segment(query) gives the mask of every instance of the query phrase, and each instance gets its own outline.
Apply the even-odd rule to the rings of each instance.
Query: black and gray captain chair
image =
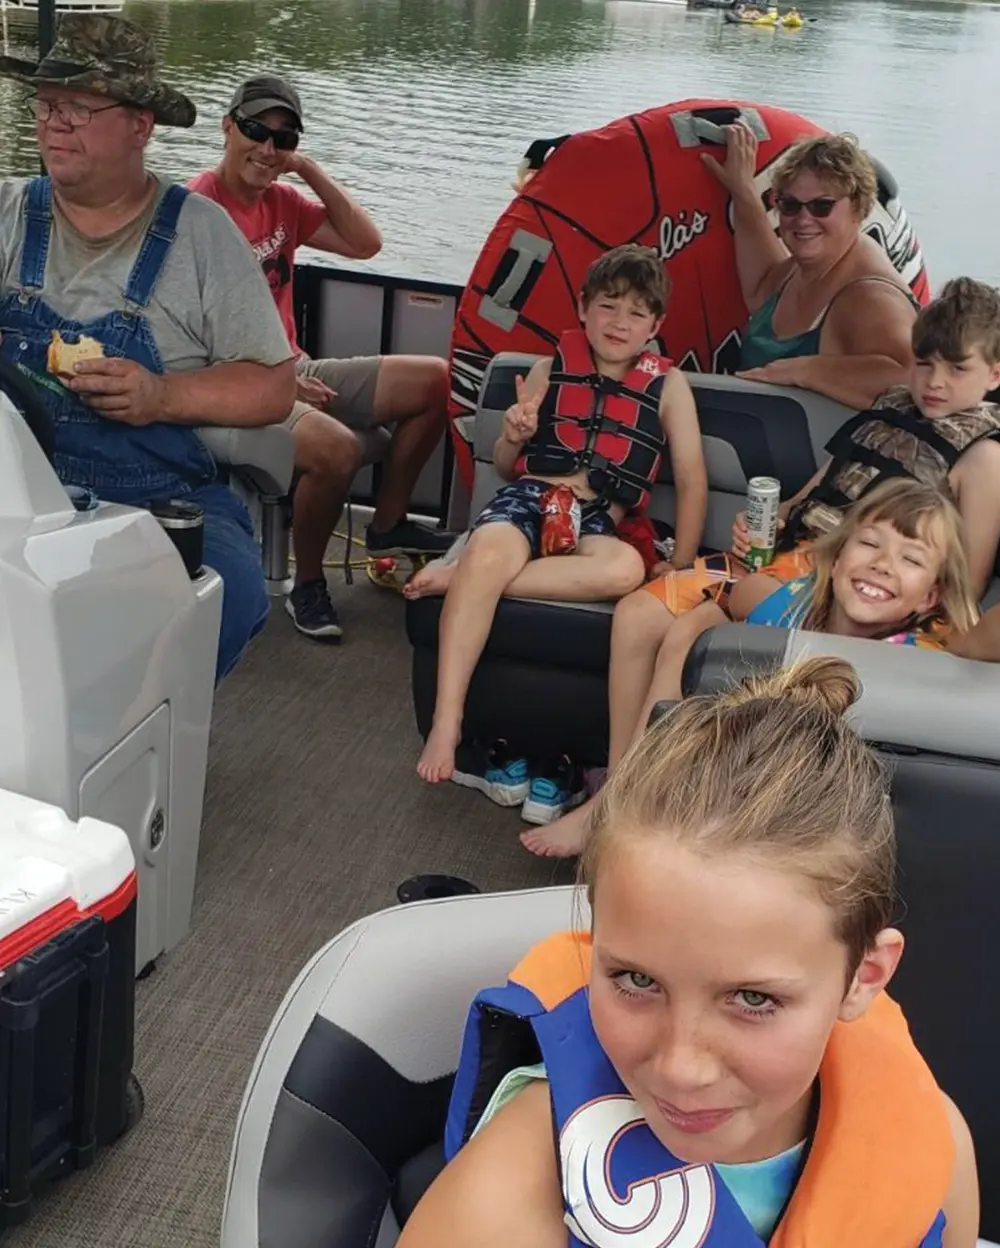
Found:
[[[199,429],[199,433],[215,459],[229,474],[253,514],[261,545],[264,574],[270,591],[276,594],[282,591],[289,574],[290,518],[290,500],[294,471],[294,456],[291,433],[282,425],[257,428],[232,429],[214,426]],[[392,435],[389,429],[379,426],[360,433],[361,454],[358,472],[383,461],[388,455]]]
[[[567,887],[417,902],[381,912],[356,922],[324,947],[303,970],[276,1013],[252,1070],[238,1121],[228,1183],[220,1248],[386,1248],[397,1240],[400,1227],[443,1164],[443,1127],[468,1006],[480,989],[503,980],[525,949],[547,935],[589,919],[585,899]]]
[[[291,488],[294,469],[294,454],[291,432],[281,424],[268,426],[241,428],[215,426],[201,427],[198,432],[216,462],[229,477],[230,483],[247,504],[253,518],[261,545],[264,574],[270,588],[280,585],[288,575],[288,542],[283,503]]]
[[[317,954],[287,994],[264,1040],[244,1097],[232,1153],[221,1248],[386,1248],[442,1164],[441,1136],[467,1008],[480,987],[502,982],[524,951],[549,932],[588,922],[586,902],[568,887],[423,902],[382,912],[353,925]],[[853,715],[860,733],[877,745],[891,763],[899,834],[900,921],[908,946],[892,989],[941,1085],[963,1110],[973,1132],[982,1184],[982,1233],[1000,1241],[1000,1116],[1000,1067],[993,1051],[1000,1028],[1000,996],[992,991],[994,952],[1000,945],[1000,847],[995,813],[1000,807],[1000,668],[889,645],[760,628],[729,627],[704,635],[686,672],[687,692],[712,689],[724,681],[817,652],[841,654],[858,669],[865,689]]]

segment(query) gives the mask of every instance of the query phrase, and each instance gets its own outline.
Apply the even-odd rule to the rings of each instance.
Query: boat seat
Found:
[[[288,542],[283,503],[291,487],[294,473],[294,452],[291,432],[282,424],[245,428],[211,426],[198,428],[199,434],[215,460],[248,507],[260,542],[265,579],[271,584],[277,569],[284,568],[280,580],[287,576]]]
[[[465,740],[505,740],[516,752],[538,759],[565,753],[582,764],[603,766],[607,751],[607,678],[613,602],[566,604],[504,598],[500,602],[486,647],[469,689],[463,732]],[[729,376],[687,373],[698,407],[709,486],[708,512],[703,540],[705,550],[728,550],[734,516],[744,508],[749,479],[759,474],[780,480],[783,498],[793,495],[814,474],[830,437],[853,411],[812,392],[751,382]],[[515,399],[515,375],[526,373],[537,356],[503,352],[496,356],[486,372],[473,428],[475,471],[471,514],[476,515],[503,483],[492,464],[492,452],[507,406]],[[443,598],[430,597],[406,603],[406,623],[413,651],[412,684],[417,726],[424,737],[430,729],[435,697],[438,622]],[[675,490],[669,458],[665,456],[649,505],[650,516],[672,527],[675,512]],[[1000,581],[996,581],[986,599],[1000,598]]]
[[[217,463],[244,479],[261,497],[272,497],[284,495],[290,487],[294,464],[291,433],[281,424],[271,426],[236,428],[212,426],[198,428],[198,433]]]
[[[333,939],[311,959],[283,999],[257,1055],[243,1098],[231,1155],[220,1248],[390,1248],[419,1198],[443,1165],[443,1130],[467,1012],[477,992],[502,982],[527,949],[553,931],[590,923],[586,898],[571,885],[521,892],[452,897],[396,907],[362,919]],[[985,1190],[1000,1161],[996,1106],[1000,1077],[991,1046],[1000,1009],[994,994],[981,990],[990,973],[993,945],[982,939],[972,904],[985,903],[990,916],[984,931],[1000,936],[1000,919],[991,903],[997,876],[984,872],[984,865],[1000,869],[1000,841],[949,824],[949,836],[904,838],[902,860],[908,946],[895,994],[942,1085],[972,1121],[984,1196],[982,1233],[1000,1237],[997,1195]],[[956,975],[951,941],[968,952],[968,975]]]
[[[531,758],[566,753],[583,764],[604,765],[607,747],[607,676],[613,603],[557,604],[507,598],[501,600],[485,652],[473,677],[466,708],[464,736],[488,741],[502,739]],[[811,392],[765,385],[728,376],[688,373],[697,403],[709,484],[709,506],[703,541],[706,549],[728,549],[734,516],[744,507],[749,478],[760,474],[779,478],[786,496],[797,491],[814,473],[827,441],[850,413],[846,408]],[[514,398],[516,374],[525,374],[538,356],[501,352],[487,369],[473,426],[475,473],[471,514],[476,515],[502,484],[492,462],[493,445],[500,432],[504,411]],[[413,692],[418,728],[424,736],[429,731],[435,697],[437,630],[442,598],[430,597],[407,603],[405,620],[413,650]],[[651,494],[649,514],[672,526],[676,493],[668,455],[664,456],[658,481]]]
[[[291,432],[283,425],[253,429],[199,429],[200,434],[219,464],[225,466],[244,488],[238,491],[247,503],[252,514],[261,544],[264,572],[270,593],[282,593],[289,574],[289,560],[291,515],[290,498],[294,483],[294,452]],[[384,460],[388,454],[392,436],[391,430],[382,425],[358,433],[361,455],[358,471]]]

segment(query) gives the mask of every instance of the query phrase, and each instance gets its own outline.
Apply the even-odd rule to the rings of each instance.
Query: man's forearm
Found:
[[[351,250],[352,258],[367,259],[377,254],[382,248],[382,235],[363,207],[342,187],[326,174],[318,164],[310,158],[303,157],[299,174],[320,199],[326,209],[328,221]]]
[[[817,355],[800,358],[801,379],[796,382],[802,387],[813,390],[857,410],[863,410],[871,406],[878,397],[893,386],[906,383],[908,379],[908,368],[892,357],[880,355]]]
[[[187,425],[214,425],[234,427],[253,427],[279,423],[287,417],[295,401],[297,375],[291,359],[274,366],[245,362],[222,363],[204,368],[166,374],[164,378],[165,402],[161,419],[168,423]]]

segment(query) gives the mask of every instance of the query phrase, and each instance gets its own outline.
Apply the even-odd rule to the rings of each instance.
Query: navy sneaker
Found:
[[[522,807],[521,815],[526,822],[537,825],[546,825],[552,823],[568,811],[581,804],[587,798],[587,789],[582,770],[564,756],[531,779],[528,795]]]
[[[501,807],[519,806],[528,796],[531,784],[527,759],[510,755],[504,742],[499,742],[489,748],[478,743],[460,745],[456,753],[456,764],[451,779],[460,786],[477,789]]]
[[[366,549],[368,554],[374,557],[415,554],[442,555],[452,546],[457,534],[437,530],[405,517],[390,529],[380,533],[369,526],[366,532]]]
[[[285,600],[285,609],[300,632],[314,639],[332,643],[339,643],[343,635],[337,612],[331,601],[326,580],[310,580],[293,587]]]

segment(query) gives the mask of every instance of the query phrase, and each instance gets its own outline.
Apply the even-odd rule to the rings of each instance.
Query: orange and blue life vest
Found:
[[[763,1248],[763,1244],[713,1165],[681,1162],[654,1135],[596,1039],[588,1005],[591,945],[587,934],[564,932],[547,938],[529,952],[503,986],[479,993],[469,1015],[446,1127],[445,1152],[449,1161],[470,1137],[501,1078],[515,1066],[544,1060],[549,1081],[565,1215],[571,1248]],[[882,993],[859,1021],[835,1024],[819,1073],[819,1113],[798,1180],[769,1243],[774,1248],[941,1248],[944,1219],[941,1209],[952,1178],[956,1151],[942,1093],[913,1043],[900,1008]]]
[[[646,505],[666,444],[659,413],[663,379],[673,365],[669,359],[644,351],[621,380],[599,373],[585,332],[581,329],[562,334],[550,371],[548,388],[539,411],[538,429],[517,461],[517,474],[570,475],[586,468],[588,483],[600,498],[638,512]]]

